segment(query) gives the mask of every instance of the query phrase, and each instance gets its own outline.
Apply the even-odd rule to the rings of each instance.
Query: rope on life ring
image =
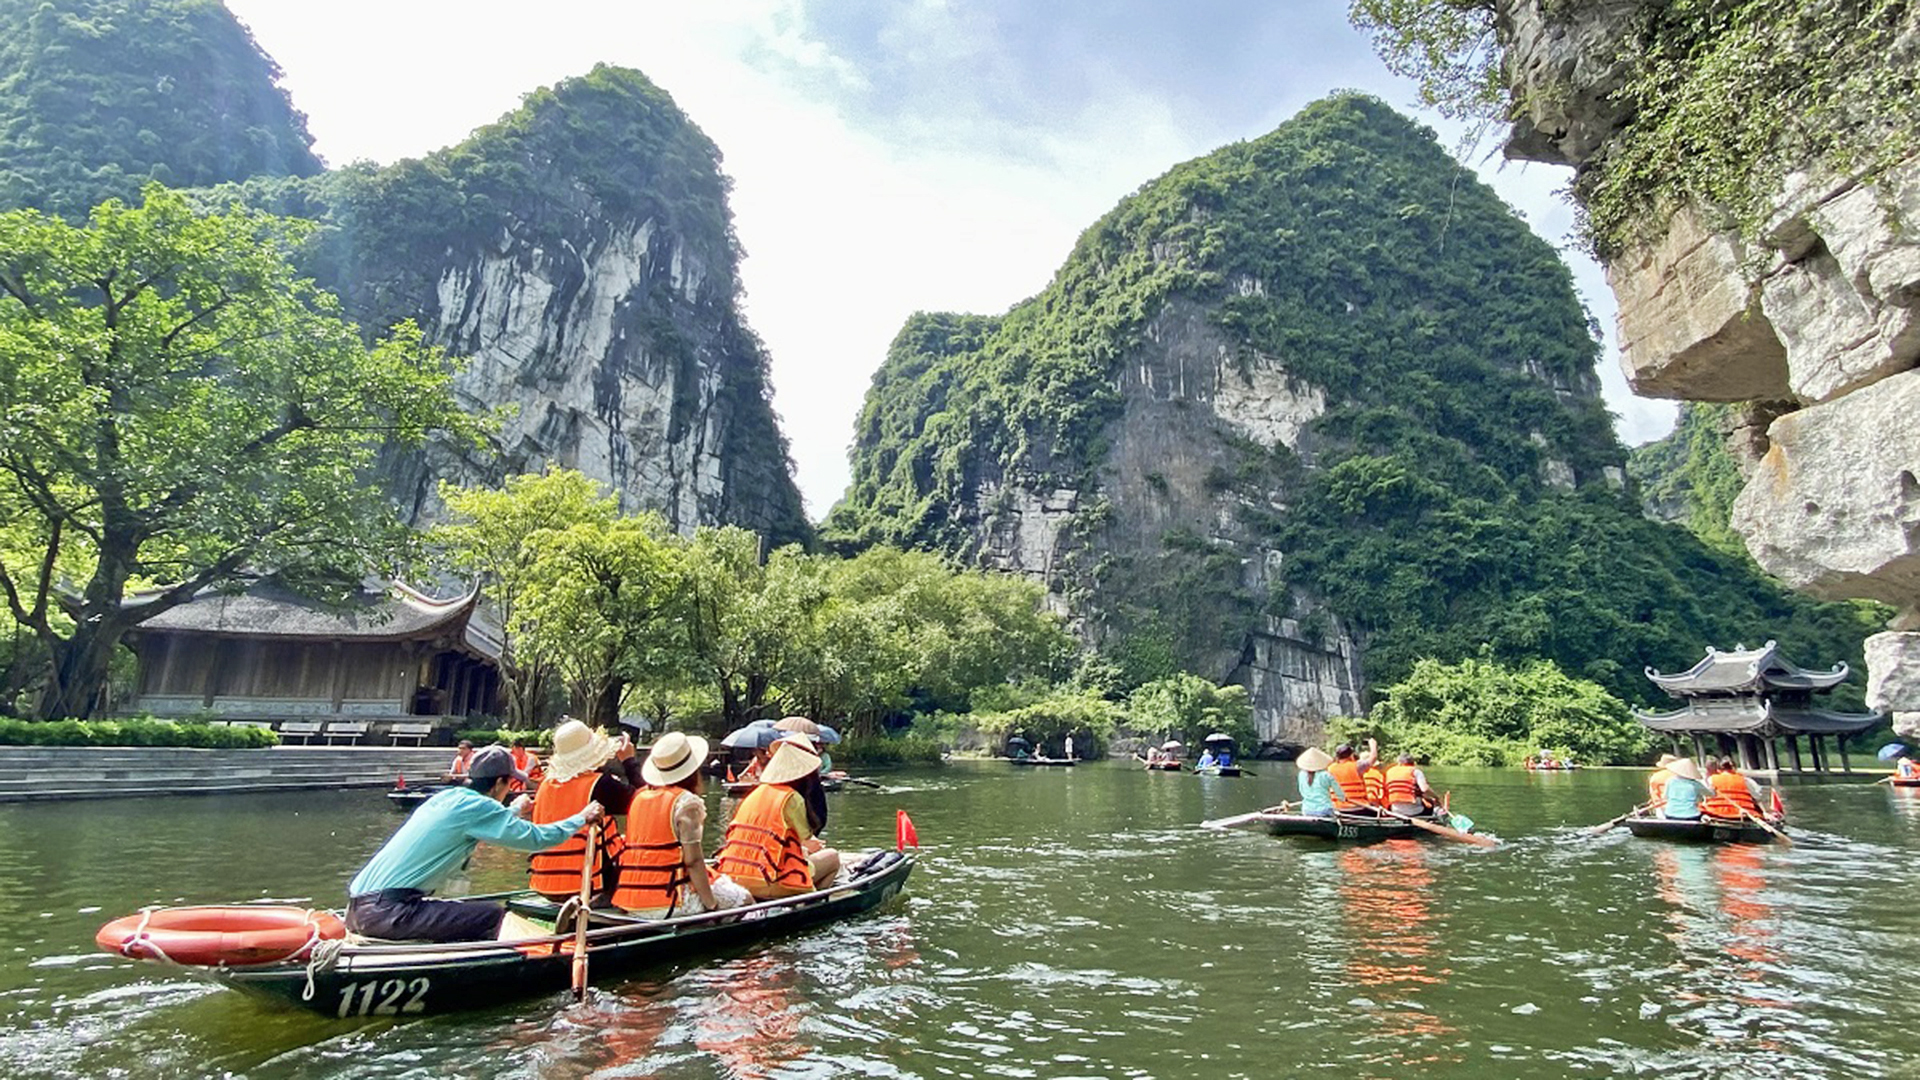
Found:
[[[135,945],[143,945],[157,958],[164,962],[177,967],[184,966],[170,956],[165,951],[146,931],[155,911],[162,909],[155,906],[149,906],[141,909],[141,920],[120,948],[122,955],[137,959],[131,950]]]

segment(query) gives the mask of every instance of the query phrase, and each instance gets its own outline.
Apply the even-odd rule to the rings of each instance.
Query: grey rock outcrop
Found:
[[[1864,597],[1890,604],[1904,630],[1920,625],[1920,364],[1920,156],[1864,173],[1833,160],[1790,161],[1763,225],[1744,236],[1699,206],[1681,207],[1661,234],[1611,258],[1606,270],[1619,303],[1619,333],[1628,381],[1640,394],[1705,401],[1757,401],[1773,419],[1759,443],[1738,456],[1753,463],[1731,522],[1761,565],[1797,587],[1827,598]],[[1618,56],[1641,3],[1588,1],[1547,8],[1536,0],[1499,0],[1496,22],[1509,58],[1506,71],[1518,114],[1507,151],[1514,156],[1579,166],[1593,159],[1632,117],[1607,95],[1622,84]],[[1872,703],[1895,714],[1903,732],[1920,735],[1919,653],[1907,632],[1871,638],[1867,652]],[[1920,40],[1920,13],[1913,13],[1887,63]]]

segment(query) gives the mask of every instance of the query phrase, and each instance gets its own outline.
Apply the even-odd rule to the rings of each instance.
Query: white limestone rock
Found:
[[[1732,523],[1760,565],[1792,585],[1826,598],[1864,597],[1908,608],[1920,594],[1920,407],[1920,371],[1908,371],[1830,402],[1782,415],[1767,430],[1771,447],[1755,468],[1733,508]]]
[[[1865,653],[1869,674],[1866,697],[1866,705],[1873,710],[1920,716],[1920,633],[1889,631],[1866,638]]]

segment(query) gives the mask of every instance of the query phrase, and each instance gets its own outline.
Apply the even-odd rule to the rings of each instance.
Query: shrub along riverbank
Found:
[[[167,747],[225,749],[263,748],[278,745],[278,738],[272,731],[254,727],[231,727],[191,722],[179,722],[143,717],[120,720],[79,721],[73,720],[34,721],[0,718],[0,745],[18,746]]]

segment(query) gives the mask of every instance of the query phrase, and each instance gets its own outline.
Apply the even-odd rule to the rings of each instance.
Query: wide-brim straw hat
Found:
[[[1324,771],[1333,761],[1332,757],[1318,747],[1310,747],[1299,755],[1295,763],[1298,769],[1311,772]]]
[[[642,776],[649,784],[659,787],[670,786],[697,772],[708,757],[709,747],[707,740],[699,736],[690,736],[680,732],[671,732],[658,739],[642,767]]]
[[[1679,758],[1665,766],[1669,772],[1675,776],[1698,782],[1702,781],[1696,762],[1690,759]]]
[[[584,773],[598,768],[612,758],[615,752],[614,744],[608,737],[577,720],[568,720],[556,729],[553,738],[553,749],[546,766],[547,778],[557,781],[566,781]]]
[[[1669,754],[1662,754],[1658,759],[1656,763],[1656,768],[1665,768],[1675,762],[1682,759],[1675,755]]]
[[[780,784],[800,779],[819,770],[822,759],[797,740],[783,739],[775,744],[773,756],[762,770],[760,778],[763,783]]]

